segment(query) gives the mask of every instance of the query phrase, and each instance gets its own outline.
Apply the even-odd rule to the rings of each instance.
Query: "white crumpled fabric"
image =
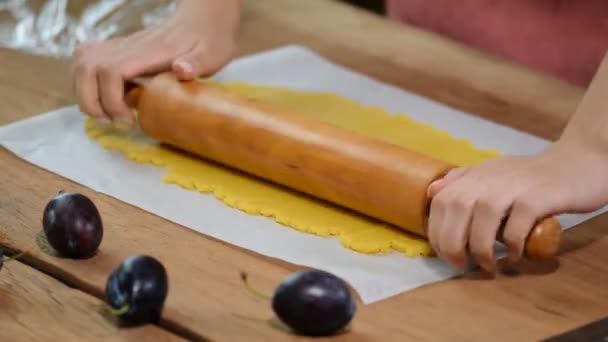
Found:
[[[0,0],[0,46],[27,51],[35,54],[59,57],[69,57],[76,46],[86,40],[104,40],[119,35],[127,34],[149,26],[156,23],[171,14],[175,10],[176,0]]]

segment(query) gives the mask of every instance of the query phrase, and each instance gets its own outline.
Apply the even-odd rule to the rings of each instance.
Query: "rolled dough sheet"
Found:
[[[105,148],[122,152],[132,161],[156,165],[168,169],[162,181],[190,190],[213,194],[227,205],[253,215],[264,215],[285,226],[305,233],[337,237],[343,246],[362,253],[373,254],[397,251],[411,257],[429,256],[432,251],[428,242],[397,228],[368,219],[274,185],[264,181],[165,147],[144,137],[114,130],[105,130],[90,119],[84,124],[87,135]],[[457,139],[426,124],[414,121],[404,115],[390,115],[380,108],[366,106],[345,98],[329,93],[295,91],[287,89],[236,82],[213,82],[217,85],[235,93],[277,106],[291,109],[303,115],[393,143],[407,148],[460,166],[473,165],[499,155],[498,151],[477,149],[469,141]]]

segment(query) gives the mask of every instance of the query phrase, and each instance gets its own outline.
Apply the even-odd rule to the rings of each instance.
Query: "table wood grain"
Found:
[[[17,261],[13,261],[7,264],[0,272],[0,341],[73,341],[78,340],[85,341],[132,341],[138,339],[160,341],[183,341],[185,340],[154,325],[148,325],[126,329],[118,328],[114,319],[109,315],[105,314],[106,310],[102,301],[77,289],[71,288],[37,270]]]
[[[130,254],[148,254],[163,260],[170,277],[170,291],[161,326],[191,339],[267,341],[306,340],[288,333],[274,318],[269,303],[250,295],[239,282],[239,271],[248,271],[255,286],[270,293],[280,281],[298,267],[223,243],[86,188],[20,160],[5,150],[0,150],[0,190],[0,245],[16,250],[32,250],[24,262],[100,299],[108,273]],[[583,90],[491,56],[485,55],[429,33],[391,22],[336,1],[318,0],[246,0],[237,54],[244,55],[288,44],[302,44],[335,62],[383,81],[423,95],[488,119],[550,139],[556,138],[582,96]],[[478,275],[431,284],[372,305],[360,306],[349,332],[330,339],[340,341],[410,340],[423,341],[450,340],[538,340],[603,317],[608,310],[607,219],[601,216],[568,231],[561,256],[554,262],[540,264],[522,263],[493,279],[486,279]],[[0,125],[73,103],[65,61],[28,55],[10,50],[0,50]],[[91,259],[77,261],[60,258],[48,252],[41,237],[41,218],[44,204],[60,190],[83,192],[94,200],[103,215],[106,232],[99,254]]]

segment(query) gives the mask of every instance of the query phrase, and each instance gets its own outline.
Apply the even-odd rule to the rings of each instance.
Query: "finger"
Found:
[[[487,197],[481,197],[477,202],[473,214],[471,226],[471,231],[469,243],[470,252],[478,264],[484,269],[489,272],[494,272],[496,263],[495,254],[494,250],[498,232],[505,216],[509,208],[509,201],[504,200],[496,196],[489,196]]]
[[[98,85],[101,102],[105,113],[114,119],[132,126],[134,119],[131,111],[124,101],[124,80],[120,73],[119,67],[114,67],[111,65],[106,65],[101,67],[100,68],[98,74]]]
[[[85,41],[75,48],[72,54],[72,61],[74,61],[78,62],[82,59],[85,58],[91,54],[91,50],[100,45],[100,42],[94,41]]]
[[[101,67],[98,76],[98,84],[101,100],[101,104],[109,117],[120,121],[128,125],[133,125],[135,119],[132,111],[129,107],[125,100],[125,93],[126,82],[136,77],[147,74],[152,74],[164,71],[169,68],[170,55],[171,51],[168,49],[162,50],[165,52],[159,54],[154,45],[150,45],[142,48],[135,48],[113,57],[108,57],[104,59],[106,62],[105,66]],[[122,46],[123,42],[116,46]]]
[[[441,228],[443,227],[444,218],[445,218],[446,203],[444,197],[444,196],[434,198],[431,202],[428,222],[427,233],[429,242],[438,257],[441,254],[440,243]]]
[[[120,66],[121,74],[123,81],[129,81],[136,77],[147,75],[152,75],[170,70],[171,66],[171,58],[174,51],[170,49],[164,49],[160,51],[153,45],[130,51],[116,59],[110,64],[118,65]]]
[[[99,99],[97,83],[97,72],[95,66],[91,64],[81,63],[76,67],[75,82],[75,92],[78,99],[80,110],[86,114],[97,120],[100,124],[107,125],[111,122],[103,110]]]
[[[72,94],[77,97],[77,81],[78,69],[81,64],[86,63],[91,64],[87,57],[91,52],[90,50],[95,46],[96,46],[95,42],[89,41],[83,43],[73,51],[73,52],[69,67],[69,73],[71,77],[72,83]]]
[[[467,172],[469,168],[458,168],[450,170],[445,176],[431,183],[427,191],[428,197],[434,197],[443,189],[449,184],[463,176]]]
[[[76,69],[76,65],[72,65],[74,66],[70,66],[70,71],[69,71],[71,79],[71,91],[73,96],[78,97],[78,90],[77,92],[78,84],[77,80],[78,81]]]
[[[208,49],[207,45],[203,43],[198,43],[190,51],[175,59],[172,65],[172,69],[180,80],[192,80],[202,75],[210,75],[218,71],[222,67],[224,59],[223,56],[219,56],[215,52]]]
[[[180,59],[173,63],[173,70],[179,79],[183,81],[194,80],[199,74],[193,70],[195,70],[192,62],[184,59]]]
[[[503,241],[507,247],[508,251],[508,260],[514,262],[522,258],[527,238],[530,232],[538,218],[541,212],[532,197],[524,197],[515,201],[506,223],[503,234]]]
[[[202,44],[197,44],[189,51],[183,55],[175,59],[172,65],[172,69],[180,80],[192,80],[205,72],[205,59],[210,57],[205,55],[207,51]]]
[[[105,58],[101,59],[105,64],[113,65],[117,67],[124,82],[143,75],[160,73],[169,70],[173,56],[187,50],[179,47],[185,43],[177,39],[165,39],[157,34],[152,30],[139,31],[129,36],[113,39],[111,46],[105,50]]]
[[[460,270],[465,268],[467,260],[467,244],[470,231],[471,216],[474,204],[475,203],[470,194],[466,193],[463,188],[450,188],[454,198],[449,205],[445,213],[445,218],[440,229],[439,245],[441,246],[441,257]]]

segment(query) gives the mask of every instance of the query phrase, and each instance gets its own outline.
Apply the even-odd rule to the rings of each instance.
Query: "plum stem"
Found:
[[[121,316],[125,314],[129,311],[130,307],[128,303],[126,304],[120,308],[117,309],[112,307],[110,309],[111,314],[115,316]]]
[[[250,292],[256,296],[266,300],[271,300],[271,297],[267,295],[262,293],[256,289],[251,286],[248,280],[248,275],[245,271],[241,272],[241,278],[245,286],[248,290]]]

